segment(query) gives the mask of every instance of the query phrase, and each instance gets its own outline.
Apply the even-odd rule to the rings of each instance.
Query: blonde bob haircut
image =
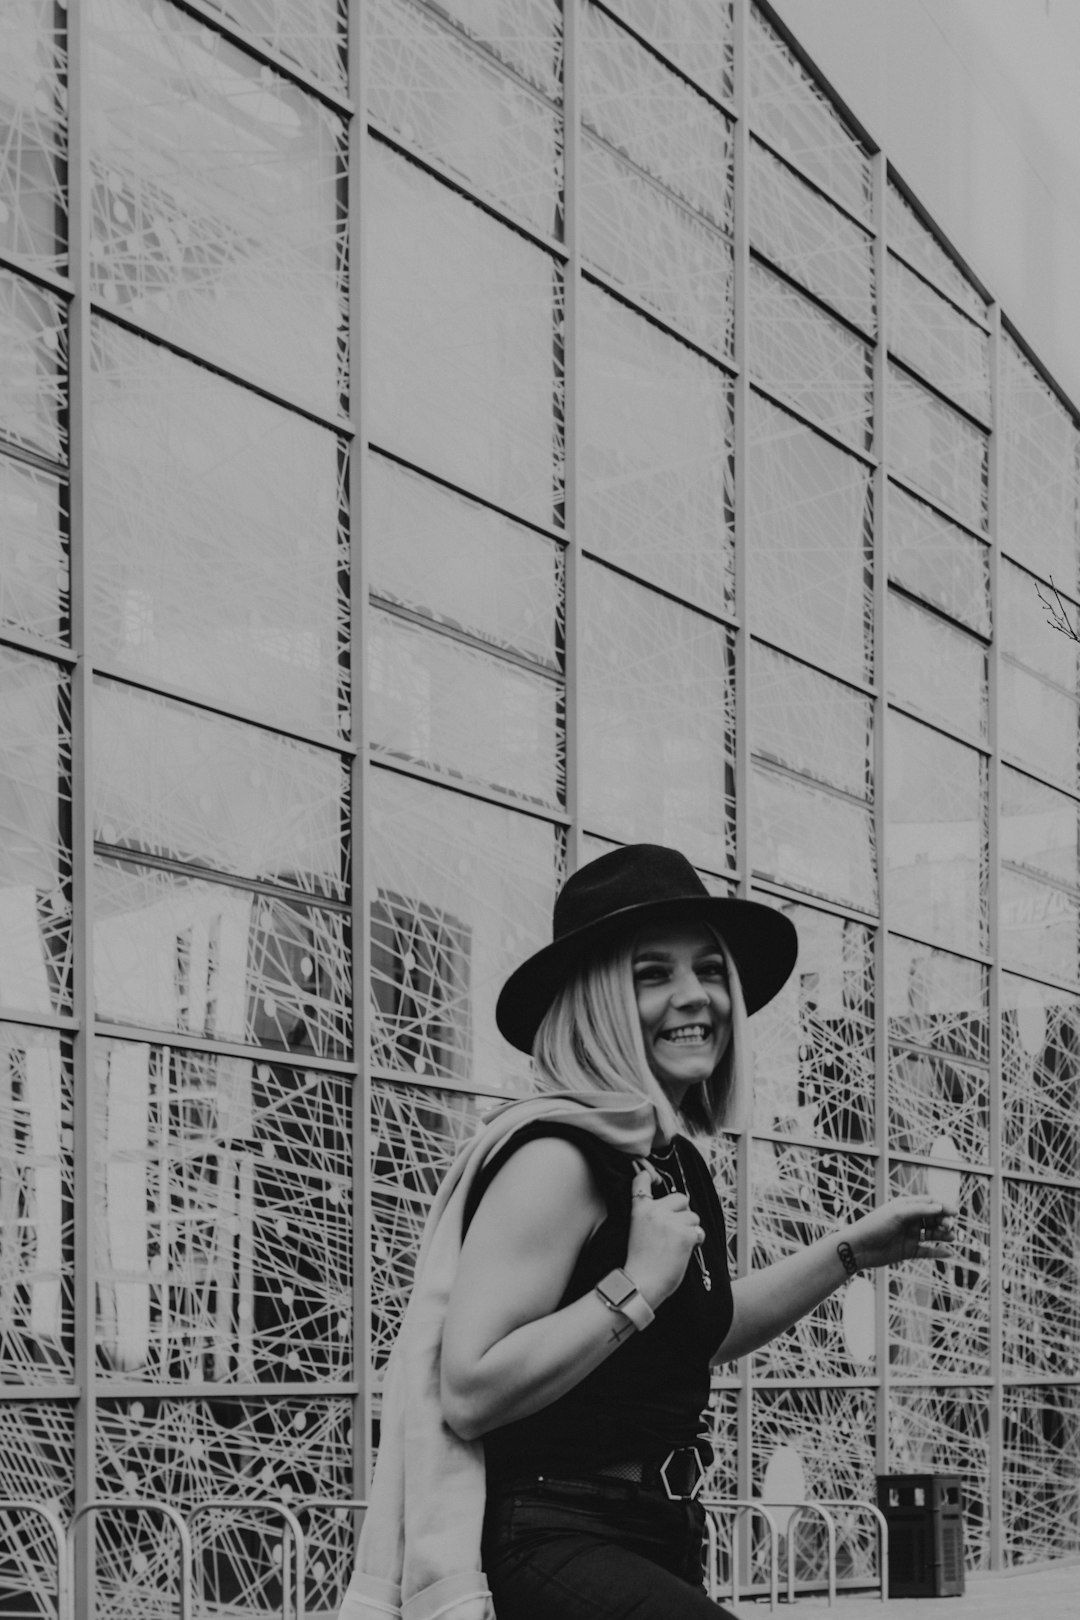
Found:
[[[632,972],[637,935],[604,954],[586,958],[562,986],[540,1024],[532,1048],[536,1090],[545,1093],[596,1091],[642,1096],[653,1103],[666,1138],[681,1130],[696,1134],[743,1128],[746,1100],[743,1073],[746,1051],[746,1012],[737,968],[723,940],[710,928],[725,959],[732,1010],[730,1039],[715,1071],[703,1084],[689,1087],[678,1109],[671,1103],[650,1066],[643,1041]]]

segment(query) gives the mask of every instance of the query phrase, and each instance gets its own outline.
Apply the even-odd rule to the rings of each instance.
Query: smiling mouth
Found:
[[[711,1037],[711,1027],[705,1024],[691,1024],[662,1032],[662,1038],[674,1044],[692,1045],[707,1042]]]

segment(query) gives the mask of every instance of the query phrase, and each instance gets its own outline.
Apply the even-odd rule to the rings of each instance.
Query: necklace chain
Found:
[[[673,1140],[663,1155],[653,1153],[652,1161],[668,1191],[683,1193],[692,1209],[692,1202],[678,1152],[677,1143]],[[694,1254],[701,1275],[704,1288],[709,1292],[712,1287],[712,1279],[702,1251],[702,1245],[695,1245]]]

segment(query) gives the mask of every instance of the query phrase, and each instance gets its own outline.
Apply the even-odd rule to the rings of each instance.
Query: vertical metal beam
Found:
[[[990,750],[988,770],[989,817],[988,886],[990,975],[988,1019],[989,1071],[990,1254],[990,1370],[991,1376],[988,1479],[991,1567],[997,1569],[1004,1565],[1003,1448],[1003,1405],[1004,1383],[1003,1350],[1004,1267],[992,1260],[1005,1254],[1002,1165],[1003,1082],[1001,1026],[1000,905],[1000,753],[998,732],[1000,696],[1000,644],[998,622],[1000,558],[999,513],[1000,509],[1001,335],[1000,310],[996,304],[991,307],[990,363],[991,393],[991,432],[989,446],[989,490],[991,618],[992,637],[988,667],[989,740]]]
[[[889,1195],[888,1082],[888,1023],[886,999],[886,975],[888,959],[888,914],[885,866],[887,830],[886,811],[887,634],[888,578],[886,449],[887,445],[887,255],[888,169],[884,152],[877,153],[873,161],[873,221],[876,234],[873,253],[878,335],[873,358],[873,449],[877,463],[873,476],[873,718],[872,770],[873,774],[873,821],[878,887],[878,925],[874,945],[875,1143],[878,1157],[875,1169],[875,1193],[880,1201]],[[878,1272],[875,1291],[875,1332],[877,1392],[876,1463],[879,1474],[888,1469],[890,1404],[889,1317],[889,1273]]]
[[[345,212],[348,235],[347,279],[349,379],[349,418],[354,430],[351,443],[340,451],[348,460],[348,515],[350,718],[355,753],[351,761],[350,802],[351,821],[349,891],[351,901],[353,1053],[357,1066],[353,1087],[353,1305],[354,1373],[361,1390],[354,1403],[352,1434],[354,1495],[366,1497],[372,1468],[373,1372],[371,1361],[371,1093],[368,989],[370,982],[370,895],[367,871],[368,763],[364,667],[369,590],[365,540],[366,462],[368,451],[364,354],[365,280],[363,273],[366,129],[366,56],[363,31],[365,0],[347,0],[348,89],[355,109],[346,134]]]
[[[95,1334],[96,1260],[94,1240],[94,1150],[93,927],[92,728],[93,653],[90,590],[92,562],[86,544],[87,397],[90,363],[89,211],[90,203],[89,131],[85,7],[68,6],[69,216],[70,275],[74,291],[69,323],[69,515],[71,635],[76,662],[72,672],[72,917],[73,1011],[79,1025],[73,1039],[74,1091],[74,1335],[75,1377],[79,1392],[75,1413],[75,1510],[95,1496]],[[95,1610],[93,1536],[87,1524],[76,1544],[75,1616],[87,1620]]]
[[[582,563],[578,520],[579,461],[578,450],[578,384],[580,345],[581,260],[579,238],[579,189],[581,132],[580,85],[581,51],[580,0],[563,0],[563,67],[564,171],[563,191],[564,243],[567,253],[564,274],[564,523],[566,532],[564,623],[565,718],[567,841],[567,871],[572,872],[582,864],[583,852],[581,776],[582,758],[580,699],[580,677],[583,628],[580,607]]]

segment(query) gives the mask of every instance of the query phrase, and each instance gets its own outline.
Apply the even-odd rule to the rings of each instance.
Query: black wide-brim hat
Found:
[[[793,970],[797,954],[797,932],[784,913],[758,902],[710,895],[698,873],[683,854],[659,845],[639,844],[617,848],[584,865],[566,881],[554,904],[552,943],[531,956],[509,976],[495,1006],[497,1026],[511,1045],[524,1052],[531,1052],[537,1030],[561,987],[585,958],[658,921],[699,921],[714,928],[726,945],[737,967],[748,1014],[762,1008],[779,992]]]

